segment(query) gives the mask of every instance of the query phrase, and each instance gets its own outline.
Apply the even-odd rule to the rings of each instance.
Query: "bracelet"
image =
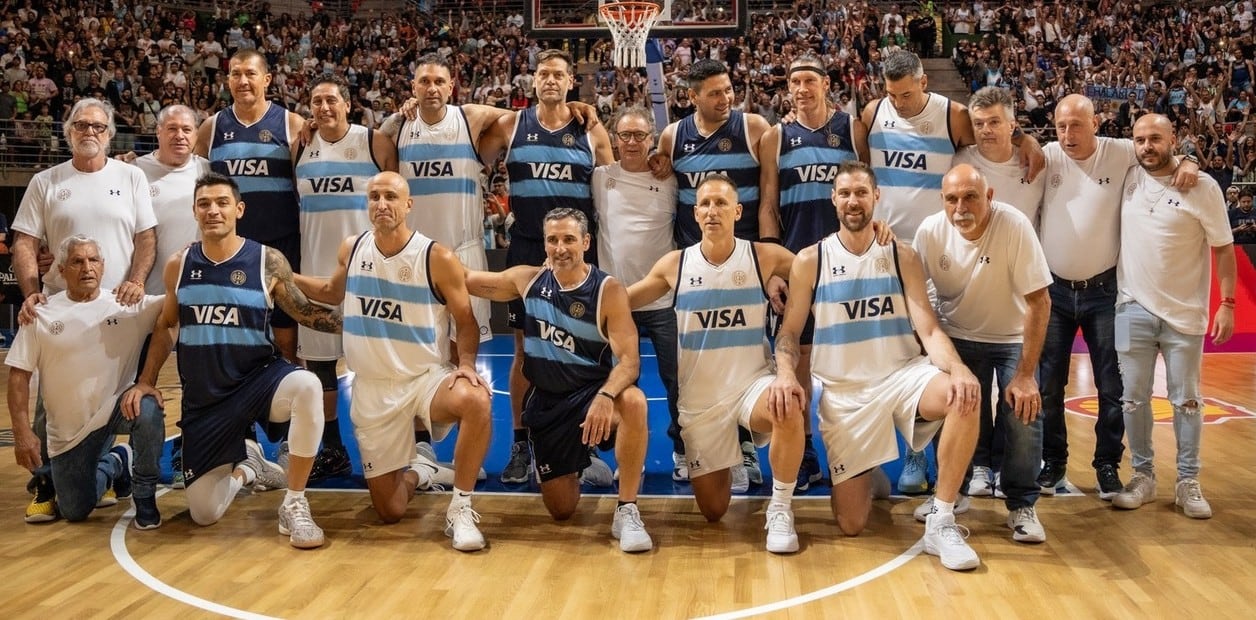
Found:
[[[605,390],[599,390],[597,393],[598,396],[603,396],[613,401],[617,398],[617,395],[611,393]]]
[[[770,243],[778,245],[783,245],[781,238],[777,237],[761,237],[758,242],[765,243]]]
[[[1188,161],[1193,163],[1198,166],[1200,165],[1199,159],[1193,154],[1184,154],[1183,161]]]

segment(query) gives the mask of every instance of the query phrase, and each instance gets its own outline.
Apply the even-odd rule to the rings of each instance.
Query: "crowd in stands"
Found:
[[[420,11],[407,2],[394,12],[359,11],[350,18],[321,11],[299,16],[272,12],[266,3],[232,0],[210,4],[205,12],[142,0],[51,1],[7,0],[0,15],[0,135],[6,164],[19,152],[25,166],[46,166],[64,160],[59,121],[77,98],[91,95],[111,100],[119,114],[115,151],[150,151],[157,111],[174,102],[188,105],[204,118],[231,102],[223,67],[238,49],[258,48],[272,65],[271,98],[305,115],[305,85],[319,74],[343,77],[355,93],[352,121],[376,127],[409,97],[413,62],[424,53],[438,52],[456,66],[455,102],[521,108],[530,105],[536,53],[548,45],[563,44],[599,68],[585,77],[584,95],[604,113],[647,100],[645,72],[616,69],[610,62],[611,41],[540,41],[523,36],[522,2],[435,1]],[[1256,123],[1249,122],[1255,76],[1252,2],[1156,4],[1123,0],[1076,3],[996,3],[987,1],[894,4],[841,0],[783,3],[753,1],[748,35],[723,39],[663,39],[668,100],[673,119],[692,112],[682,81],[694,58],[724,59],[732,70],[739,106],[775,122],[791,113],[785,70],[792,55],[807,48],[818,52],[827,62],[835,101],[848,112],[883,94],[879,60],[889,48],[906,47],[926,57],[943,52],[943,29],[958,40],[951,57],[973,90],[986,85],[1004,86],[1015,92],[1021,124],[1048,137],[1054,103],[1069,92],[1082,92],[1094,99],[1103,116],[1102,135],[1128,136],[1134,119],[1146,110],[1168,114],[1178,125],[1180,142],[1191,145],[1210,172],[1227,182],[1256,182]]]

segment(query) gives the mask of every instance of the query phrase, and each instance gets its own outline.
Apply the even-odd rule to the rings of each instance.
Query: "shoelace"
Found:
[[[1019,510],[1016,518],[1013,524],[1018,525],[1035,520],[1036,520],[1036,508],[1033,506],[1029,506]]]
[[[620,511],[621,517],[621,525],[622,529],[639,530],[644,530],[644,524],[640,517],[639,511],[629,510],[627,511]]]
[[[444,486],[433,481],[434,475],[439,472],[439,468],[427,463],[419,463],[420,466],[431,471],[425,476],[423,471],[415,467],[414,470],[419,477],[419,483],[415,490],[423,492],[442,492],[446,490]]]
[[[481,517],[471,506],[467,505],[459,509],[452,522],[455,524],[467,525],[466,521],[470,521],[470,526],[480,522]]]
[[[1187,488],[1187,499],[1191,501],[1198,501],[1203,499],[1201,487],[1198,481],[1191,481],[1184,484]]]
[[[768,518],[765,529],[771,533],[778,534],[789,534],[792,526],[792,519],[786,511],[774,511]]]
[[[948,524],[937,528],[938,535],[946,544],[953,545],[960,545],[964,544],[964,540],[971,534],[968,528],[959,524]]]
[[[294,502],[286,506],[288,512],[290,523],[290,529],[295,530],[299,528],[310,527],[317,527],[310,512],[308,504],[304,502]]]

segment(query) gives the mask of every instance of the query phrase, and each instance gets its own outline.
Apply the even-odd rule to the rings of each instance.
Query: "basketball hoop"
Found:
[[[646,63],[646,41],[650,30],[658,19],[660,12],[660,6],[654,2],[632,1],[623,1],[604,4],[598,9],[602,17],[607,23],[614,39],[614,55],[617,66],[625,68],[636,67],[644,67]]]

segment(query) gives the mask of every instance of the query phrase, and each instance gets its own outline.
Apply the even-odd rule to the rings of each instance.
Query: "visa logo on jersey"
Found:
[[[895,314],[892,296],[878,296],[841,303],[850,320],[874,318],[884,314]]]
[[[236,159],[234,160],[226,160],[226,163],[229,176],[269,176],[268,161],[263,159]]]
[[[454,175],[452,164],[450,161],[431,160],[425,161],[413,161],[407,162],[411,168],[412,177],[419,178],[450,177]]]
[[[400,322],[404,322],[401,310],[401,305],[394,301],[363,297],[357,297],[360,303],[361,313],[363,316]]]
[[[713,174],[720,174],[726,176],[730,176],[727,171],[719,170],[711,170],[713,171],[690,172],[683,173],[689,187],[696,187],[707,177]]]
[[[729,309],[724,309],[700,311],[693,313],[698,319],[703,329],[735,327],[745,327],[747,323],[743,309]]]
[[[541,339],[546,340],[558,347],[574,353],[575,349],[574,337],[566,331],[541,319],[536,319]]]
[[[240,326],[239,310],[236,306],[216,305],[190,305],[194,315],[196,324],[207,325],[225,325]]]
[[[559,180],[567,180],[569,181],[574,179],[572,168],[571,164],[547,163],[528,163],[532,177],[536,179]]]
[[[322,178],[311,178],[310,181],[312,188],[316,193],[350,193],[355,191],[352,177],[326,177]]]
[[[907,151],[883,151],[884,166],[903,169],[927,170],[927,161],[926,154],[922,153]]]
[[[800,181],[804,183],[817,182],[832,183],[837,173],[839,166],[835,165],[821,164],[811,164],[797,168]]]

